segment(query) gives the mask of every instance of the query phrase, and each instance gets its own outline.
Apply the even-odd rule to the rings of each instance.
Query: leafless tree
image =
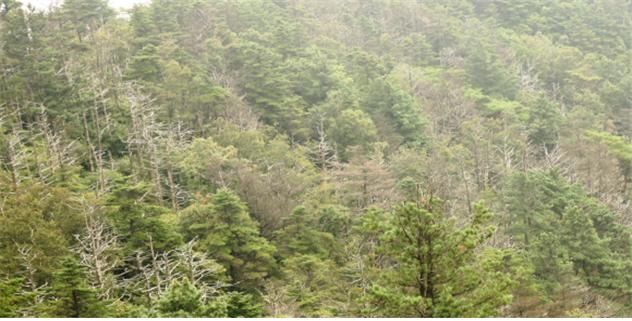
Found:
[[[74,235],[78,242],[78,247],[77,251],[81,258],[81,264],[86,267],[92,276],[94,286],[100,289],[100,296],[107,299],[112,298],[112,292],[116,287],[115,280],[111,272],[119,263],[118,259],[113,255],[118,249],[117,237],[114,233],[102,220],[99,216],[97,206],[88,203],[84,201],[84,206],[86,210],[85,217],[85,235]]]
[[[316,131],[318,136],[318,141],[314,153],[316,155],[315,160],[321,167],[324,171],[332,167],[337,161],[337,155],[334,148],[332,148],[327,140],[327,136],[325,130],[325,122],[324,115],[318,115],[318,119],[316,127]]]
[[[173,251],[157,252],[152,237],[148,234],[149,242],[149,253],[146,254],[139,250],[134,253],[133,261],[135,266],[135,275],[125,282],[127,287],[132,291],[136,291],[140,290],[150,303],[156,298],[160,296],[173,281],[181,277],[181,273],[178,269],[180,263],[174,259]]]
[[[134,291],[140,290],[150,302],[158,297],[175,281],[186,278],[201,291],[204,299],[217,295],[224,288],[233,286],[226,282],[222,276],[225,268],[201,252],[195,251],[196,240],[193,240],[173,251],[157,252],[154,246],[153,238],[149,237],[149,253],[145,254],[138,251],[134,254],[135,274],[128,282],[127,286]]]
[[[182,123],[178,122],[175,126],[169,128],[161,133],[160,142],[160,158],[162,159],[166,173],[167,185],[169,189],[169,193],[172,209],[176,213],[179,209],[182,202],[186,200],[186,196],[183,189],[178,185],[176,180],[177,172],[177,165],[174,157],[183,151],[183,148],[189,143],[192,132],[184,127]]]
[[[90,107],[82,113],[85,139],[90,151],[89,161],[91,170],[97,174],[97,182],[95,190],[97,196],[101,195],[107,188],[107,184],[105,175],[106,161],[105,162],[106,151],[103,145],[104,136],[110,131],[111,125],[107,107],[107,97],[108,89],[104,89],[102,82],[96,75],[87,75],[90,84],[82,95],[91,97],[92,103]],[[92,131],[89,125],[93,125]],[[90,119],[90,124],[87,120]]]
[[[33,311],[33,307],[38,304],[43,302],[45,298],[45,290],[49,284],[45,283],[38,286],[35,277],[37,270],[35,266],[35,262],[38,258],[38,254],[32,251],[32,246],[16,244],[19,257],[26,272],[26,280],[21,291],[23,295],[30,297],[31,305],[20,309],[19,312],[22,317],[29,317],[34,315]]]
[[[43,137],[47,153],[44,167],[44,171],[51,173],[49,174],[61,173],[62,179],[66,168],[74,164],[75,160],[71,152],[75,142],[65,142],[60,134],[55,131],[51,126],[46,107],[44,105],[40,105],[40,109],[39,118],[37,124],[38,125],[41,137]]]
[[[195,238],[175,251],[175,256],[187,279],[199,289],[202,293],[204,298],[212,296],[218,293],[222,288],[229,287],[230,284],[222,280],[219,276],[224,273],[225,269],[221,265],[207,257],[205,253],[195,251],[196,242]]]
[[[153,100],[147,94],[143,93],[140,87],[136,84],[132,83],[127,84],[126,92],[129,103],[129,109],[131,120],[131,125],[127,141],[131,164],[134,169],[136,179],[142,178],[147,176],[150,177],[154,184],[154,193],[158,202],[162,202],[163,194],[161,168],[163,161],[160,156],[157,139],[162,131],[162,124],[157,121],[157,110],[152,106]]]
[[[27,245],[15,244],[21,261],[26,273],[26,285],[29,290],[34,291],[38,288],[35,276],[37,272],[37,269],[34,262],[37,260],[37,253],[33,252],[31,247]]]
[[[522,91],[530,93],[536,92],[539,88],[539,81],[535,63],[532,61],[528,61],[524,63],[515,64],[517,65],[517,72],[520,78],[520,86]]]
[[[26,160],[28,155],[27,150],[24,146],[23,130],[19,127],[19,110],[14,110],[12,111],[4,105],[0,105],[0,128],[6,126],[10,128],[9,132],[6,136],[6,151],[4,155],[0,155],[0,160],[2,165],[11,175],[12,188],[15,193],[22,178],[21,172],[27,167]]]
[[[20,183],[21,179],[20,170],[25,167],[25,163],[24,159],[26,155],[25,149],[23,148],[22,139],[20,132],[15,130],[9,134],[8,141],[8,146],[6,156],[4,163],[11,175],[12,183],[13,190],[16,191]]]
[[[265,304],[265,308],[270,316],[275,317],[281,317],[294,316],[299,313],[299,306],[295,299],[291,298],[285,285],[277,281],[269,281],[265,286],[265,292],[260,291],[261,296]]]
[[[245,96],[238,96],[233,94],[227,98],[223,107],[220,112],[219,116],[231,123],[235,125],[242,131],[256,130],[260,127],[259,118],[250,105],[246,103]]]

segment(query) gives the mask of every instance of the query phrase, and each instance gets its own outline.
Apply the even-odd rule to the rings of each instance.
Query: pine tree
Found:
[[[336,147],[338,154],[342,160],[348,160],[349,156],[346,149],[351,146],[360,146],[369,151],[370,144],[374,142],[377,136],[377,132],[374,124],[370,117],[360,110],[345,109],[340,114],[335,116],[330,130],[333,141],[336,142]]]
[[[67,19],[73,22],[79,41],[81,42],[84,36],[89,33],[97,30],[109,18],[114,14],[113,9],[109,8],[106,0],[67,0],[63,2],[63,9]]]
[[[236,291],[232,291],[227,293],[219,298],[226,300],[227,304],[227,313],[228,317],[235,318],[253,318],[262,316],[262,307],[255,296],[252,294],[241,292]]]
[[[542,95],[534,96],[526,99],[528,117],[526,121],[526,125],[528,129],[529,137],[530,142],[538,149],[538,154],[541,158],[548,152],[552,151],[558,143],[559,131],[562,120],[559,113],[559,110],[555,104]]]
[[[189,235],[200,238],[200,247],[205,248],[208,254],[227,269],[228,274],[239,289],[253,289],[260,285],[262,280],[274,270],[276,264],[273,256],[275,248],[259,235],[258,224],[249,216],[246,207],[234,193],[227,189],[221,189],[212,196],[211,204],[196,204],[184,210],[182,214],[181,226]]]
[[[143,253],[154,251],[159,253],[176,248],[182,243],[182,238],[176,231],[175,226],[167,224],[165,220],[170,214],[168,209],[151,202],[142,201],[148,190],[148,186],[144,183],[132,185],[127,185],[127,179],[120,177],[115,180],[115,188],[107,198],[108,218],[112,220],[112,224],[124,245],[123,256],[132,256],[139,250]]]
[[[366,311],[371,315],[438,317],[497,315],[501,306],[511,303],[511,293],[516,284],[510,253],[483,248],[483,244],[491,235],[493,230],[488,224],[491,215],[481,204],[477,205],[470,223],[462,227],[458,232],[452,222],[444,217],[439,202],[431,199],[421,207],[413,203],[406,203],[397,207],[393,212],[388,224],[389,228],[383,238],[385,243],[379,251],[390,258],[394,264],[382,272],[371,288],[371,296],[372,309]]]
[[[175,282],[171,284],[166,292],[162,296],[157,304],[157,308],[161,317],[199,317],[203,310],[202,293],[186,278],[183,282]],[[223,313],[220,313],[214,317],[224,316]]]
[[[87,274],[83,267],[79,264],[78,260],[72,256],[65,256],[60,263],[60,267],[55,273],[49,294],[51,299],[43,302],[43,310],[45,315],[53,317],[106,317],[108,312],[105,302],[97,298],[96,290],[89,286],[87,280]]]
[[[508,67],[503,64],[497,54],[494,52],[495,48],[488,46],[486,47],[480,43],[471,42],[470,45],[473,51],[467,58],[467,63],[466,68],[471,83],[479,88],[483,89],[484,93],[491,95],[495,95],[511,99],[514,99],[518,91],[518,83],[517,78]]]
[[[299,314],[294,317],[319,317],[336,316],[341,312],[344,299],[345,290],[339,272],[335,263],[328,259],[322,259],[313,255],[294,255],[286,259],[283,263],[284,269],[284,286],[287,292],[288,301],[293,301],[297,306]]]
[[[335,250],[335,240],[332,234],[320,231],[316,227],[316,222],[303,206],[296,208],[285,221],[282,229],[276,232],[275,238],[278,245],[279,253],[282,257],[287,257],[298,254],[309,254],[324,258],[330,257]]]
[[[213,318],[226,317],[234,318],[239,317],[257,317],[261,316],[261,310],[260,305],[255,302],[252,295],[239,292],[228,292],[220,291],[210,296],[204,296],[200,290],[193,284],[187,278],[173,282],[157,303],[158,317],[211,317]]]
[[[13,318],[21,316],[20,309],[26,305],[27,301],[22,289],[24,280],[21,278],[13,278],[9,279],[0,280],[0,318]]]
[[[505,232],[514,237],[517,246],[525,250],[534,267],[534,273],[545,294],[551,297],[558,295],[584,282],[592,287],[614,292],[616,296],[629,297],[630,280],[625,275],[624,269],[629,266],[632,244],[629,237],[630,231],[616,222],[609,210],[600,206],[586,195],[581,189],[568,183],[555,172],[546,172],[535,171],[527,173],[516,173],[508,179],[500,198],[508,217],[500,226],[507,226]],[[571,303],[561,310],[557,308],[552,313],[565,313],[580,303]]]

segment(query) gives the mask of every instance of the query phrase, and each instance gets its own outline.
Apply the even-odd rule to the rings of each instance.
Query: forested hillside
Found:
[[[246,317],[269,316],[301,317],[356,316],[361,317],[632,316],[632,4],[625,0],[157,0],[124,13],[109,8],[105,0],[68,0],[49,11],[39,11],[12,0],[0,1],[0,317]]]

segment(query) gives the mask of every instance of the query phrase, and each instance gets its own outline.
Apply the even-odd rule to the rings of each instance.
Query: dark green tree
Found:
[[[532,144],[540,151],[539,156],[544,155],[545,151],[550,151],[554,149],[558,142],[560,127],[562,123],[562,119],[560,115],[559,107],[542,94],[536,96],[527,98],[526,108],[528,116],[526,120],[526,127],[528,128],[529,138]]]
[[[577,186],[569,184],[555,172],[534,171],[527,173],[516,173],[509,178],[500,196],[506,215],[501,225],[527,253],[535,269],[534,273],[549,295],[565,288],[569,282],[577,282],[574,277],[581,277],[589,286],[610,290],[627,298],[630,280],[622,272],[629,264],[632,243],[630,239],[630,230],[618,223],[611,212],[593,200]]]
[[[5,318],[15,318],[23,315],[19,311],[24,308],[29,303],[23,289],[24,280],[21,278],[12,278],[10,279],[6,279],[0,280],[0,317]]]
[[[511,294],[517,283],[517,275],[511,252],[485,248],[483,244],[492,234],[494,230],[489,224],[491,215],[482,205],[477,204],[470,222],[458,230],[452,221],[446,218],[441,210],[441,203],[431,199],[425,204],[406,203],[397,207],[388,222],[388,230],[383,238],[384,244],[379,251],[393,260],[393,265],[384,270],[371,288],[371,301],[372,309],[366,311],[373,315],[439,317],[498,315],[501,307],[511,302]]]
[[[210,204],[195,204],[184,210],[181,217],[181,228],[189,238],[196,237],[200,239],[199,246],[226,268],[228,274],[239,289],[253,289],[260,285],[263,279],[270,275],[274,271],[276,264],[273,256],[276,250],[267,240],[259,235],[258,224],[250,216],[245,205],[233,192],[227,189],[221,189],[211,197]]]
[[[157,303],[157,309],[160,317],[227,317],[226,305],[219,302],[215,302],[220,304],[205,303],[203,299],[201,291],[196,288],[187,278],[182,281],[176,281],[172,283]]]
[[[140,49],[132,59],[130,66],[126,73],[126,79],[143,81],[144,84],[156,85],[162,78],[163,70],[163,66],[158,53],[157,47],[152,44],[147,44]]]
[[[413,146],[420,146],[424,143],[423,126],[424,122],[419,104],[409,94],[386,80],[380,79],[375,79],[368,88],[366,96],[362,100],[361,104],[366,111],[371,114],[375,122],[386,123],[383,125],[390,126],[401,138],[401,143]]]
[[[65,15],[73,24],[80,43],[87,33],[96,31],[100,27],[110,18],[114,15],[114,11],[108,5],[107,0],[68,0],[63,2],[62,9]]]
[[[468,73],[470,83],[477,87],[483,89],[483,92],[489,95],[495,95],[511,99],[515,98],[518,91],[518,79],[510,70],[507,66],[503,65],[499,58],[491,47],[486,48],[479,43],[470,43],[472,52],[468,55],[466,63],[466,69]]]
[[[53,317],[106,317],[108,312],[106,302],[97,298],[97,294],[96,290],[90,287],[87,282],[87,274],[77,259],[71,256],[66,256],[61,260],[59,270],[56,271],[49,292],[50,300],[44,301],[42,309],[45,315]]]
[[[132,256],[137,251],[149,254],[152,250],[158,253],[177,248],[182,242],[182,238],[177,232],[175,226],[168,224],[170,214],[169,210],[152,202],[142,200],[148,194],[148,186],[144,183],[128,185],[119,181],[116,188],[107,197],[107,214],[113,225],[121,242],[124,246],[123,256]]]
[[[283,257],[287,257],[299,254],[309,254],[324,258],[331,257],[335,249],[336,243],[332,234],[317,230],[317,223],[315,217],[309,214],[307,210],[302,206],[296,208],[285,221],[282,229],[276,232],[275,239],[279,253]]]

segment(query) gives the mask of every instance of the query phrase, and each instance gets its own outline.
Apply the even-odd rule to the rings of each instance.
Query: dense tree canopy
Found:
[[[121,12],[102,0],[66,0],[45,12],[12,0],[2,0],[0,10],[0,317],[491,317],[632,316],[632,15],[626,0],[445,0],[423,1],[355,0],[156,0]]]

